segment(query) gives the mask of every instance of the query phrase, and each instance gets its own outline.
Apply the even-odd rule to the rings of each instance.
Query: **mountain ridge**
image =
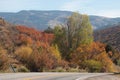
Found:
[[[16,24],[23,24],[23,25],[32,27],[43,30],[49,27],[53,27],[58,24],[64,24],[67,19],[73,12],[69,11],[62,11],[56,10],[52,10],[46,11],[48,10],[43,11],[35,10],[21,10],[23,11],[15,12],[0,12],[0,17],[4,18],[6,20],[11,23]],[[92,24],[94,29],[96,30],[103,29],[107,27],[109,27],[113,25],[119,24],[120,23],[120,19],[119,17],[117,18],[110,18],[101,16],[91,15],[90,14],[90,18],[91,24]]]
[[[94,33],[94,37],[95,41],[99,41],[107,44],[113,46],[113,48],[119,51],[120,51],[120,35],[119,37],[120,33],[120,25],[117,25],[113,26],[109,28],[103,30],[95,31]]]

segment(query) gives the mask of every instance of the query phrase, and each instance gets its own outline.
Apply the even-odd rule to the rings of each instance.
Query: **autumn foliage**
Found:
[[[89,67],[87,66],[85,67],[86,63],[86,59],[88,64],[90,60],[95,60],[91,62],[98,61],[100,62],[100,64],[96,63],[97,66],[97,64],[100,65],[101,63],[102,66],[100,71],[105,72],[114,71],[113,63],[111,59],[109,57],[105,50],[105,45],[99,42],[94,42],[90,45],[82,45],[79,47],[72,53],[71,54],[72,59],[71,59],[74,64],[79,65],[81,68],[86,69],[84,68]]]
[[[25,63],[25,61],[26,63],[32,53],[32,49],[29,47],[25,47],[23,46],[19,48],[17,49],[16,49],[15,53],[17,58],[21,61]]]
[[[51,30],[52,33],[46,33],[42,31],[39,31],[33,28],[29,28],[24,26],[17,26],[16,29],[19,33],[17,37],[16,43],[19,47],[15,49],[15,53],[18,60],[24,64],[30,71],[44,71],[48,70],[55,69],[58,67],[61,67],[65,69],[74,68],[84,69],[85,70],[91,72],[109,72],[114,71],[114,65],[111,58],[109,54],[106,50],[106,45],[102,43],[92,41],[92,29],[90,25],[90,23],[87,28],[86,26],[84,29],[85,30],[89,28],[90,28],[90,35],[89,37],[89,32],[85,31],[83,32],[79,31],[84,28],[80,25],[87,26],[86,24],[79,24],[79,28],[80,30],[74,30],[71,34],[75,33],[79,33],[79,35],[75,34],[72,37],[69,33],[68,35],[69,29],[73,27],[71,22],[69,22],[68,29],[60,27],[60,26],[53,28],[55,29],[51,29]],[[84,38],[84,40],[88,41],[88,43],[86,44],[80,41]],[[89,21],[87,15],[85,21],[86,19],[89,24]],[[74,19],[74,21],[77,17],[72,16]],[[77,16],[80,14],[73,14]],[[68,40],[72,40],[72,43]],[[82,38],[77,38],[80,36]],[[86,34],[86,37],[83,35]],[[70,18],[71,20],[72,22],[72,18]],[[77,22],[74,23],[77,24]],[[78,26],[75,27],[78,28]],[[75,40],[76,42],[76,43],[74,42]],[[87,38],[88,36],[89,38]],[[90,42],[89,41],[90,38]],[[111,54],[113,54],[112,52]],[[70,46],[71,45],[73,46]]]
[[[115,69],[114,65],[120,65],[120,53],[112,48],[112,47],[100,42],[94,42],[93,39],[92,32],[92,27],[90,24],[89,19],[87,15],[82,15],[77,13],[73,13],[72,17],[68,18],[67,26],[61,25],[63,26],[57,26],[53,28],[50,28],[50,30],[40,31],[33,28],[28,27],[20,25],[9,27],[1,29],[0,44],[0,70],[6,70],[9,66],[10,68],[9,64],[13,65],[16,71],[26,71],[37,72],[50,71],[60,69],[64,71],[75,70],[79,71],[83,70],[87,72],[113,72]],[[9,32],[4,32],[3,29],[4,29]],[[84,19],[80,19],[82,18],[80,17],[84,18]],[[81,20],[83,21],[80,23]],[[7,67],[5,66],[8,65]]]
[[[39,47],[40,46],[47,48],[49,45],[49,43],[50,45],[54,37],[54,35],[53,34],[49,34],[36,30],[33,28],[29,28],[25,26],[18,26],[16,27],[19,32],[18,39],[19,41],[20,39],[20,42],[25,44],[25,45],[29,44],[33,44],[32,43]]]
[[[8,66],[8,60],[9,60],[7,55],[7,51],[0,46],[0,70],[3,71],[7,69],[8,68],[7,64]]]

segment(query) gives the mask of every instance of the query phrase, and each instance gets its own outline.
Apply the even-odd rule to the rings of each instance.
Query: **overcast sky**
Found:
[[[78,12],[87,14],[92,15],[97,15],[109,17],[120,17],[120,0],[0,0],[0,12],[17,12],[21,10],[61,10],[74,11],[78,11]]]

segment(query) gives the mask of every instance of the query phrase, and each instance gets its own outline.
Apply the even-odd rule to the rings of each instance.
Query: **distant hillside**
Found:
[[[50,47],[50,43],[52,42],[54,36],[53,34],[49,34],[44,32],[42,32],[33,28],[31,28],[23,26],[17,25],[16,27],[14,24],[10,24],[4,20],[5,19],[0,18],[0,72],[9,72],[14,71],[18,72],[22,72],[21,68],[22,69],[24,68],[25,71],[29,71],[28,68],[32,71],[37,71],[34,69],[38,69],[35,67],[35,68],[30,66],[26,68],[26,66],[24,66],[28,63],[26,61],[22,61],[24,60],[23,57],[28,61],[29,60],[31,61],[28,62],[32,62],[35,61],[35,60],[39,56],[35,57],[35,52],[37,55],[39,51],[40,51],[40,53],[43,49],[48,50],[48,47]],[[30,59],[30,55],[28,60],[28,57],[25,56],[29,54],[28,53],[32,55],[33,58],[34,57],[34,59],[33,61],[32,58]],[[47,62],[49,61],[50,64],[49,56],[51,57],[50,55],[48,56],[47,57]],[[32,64],[33,63],[29,63],[30,65],[35,66],[35,62]],[[22,51],[23,51],[23,53],[19,52]],[[13,70],[14,67],[15,70],[13,71]],[[46,53],[44,56],[47,55]],[[46,58],[41,57],[44,59]],[[40,61],[40,60],[41,59],[37,60]],[[38,52],[38,48],[39,50]]]
[[[39,43],[41,43],[40,45],[44,46],[48,46],[48,42],[49,43],[51,42],[53,38],[53,34],[49,34],[35,29],[34,28],[30,28],[25,26],[18,25],[20,26],[17,25],[17,26],[13,24],[11,24],[5,21],[4,19],[0,18],[0,47],[2,46],[3,48],[8,50],[8,53],[13,53],[14,49],[17,49],[14,47],[18,47],[22,45],[22,43],[27,44],[25,43],[30,43],[36,45],[34,44],[39,45]]]
[[[116,49],[120,51],[120,25],[116,26],[114,26],[110,28],[105,29],[103,30],[97,31],[94,33],[95,41],[100,41],[111,45]]]
[[[35,28],[43,30],[47,28],[48,26],[53,27],[58,24],[62,24],[65,23],[66,20],[68,16],[69,16],[73,13],[69,11],[37,11],[33,10],[27,11],[24,10],[16,13],[0,12],[0,17],[2,17],[9,22],[15,24],[21,24],[32,27],[36,27]],[[115,25],[119,23],[120,23],[120,18],[109,18],[97,16],[90,16],[90,20],[95,30],[96,29],[102,29],[108,27],[112,26],[110,25]]]
[[[120,24],[120,18],[110,18],[98,16],[90,16],[90,20],[92,24],[94,27],[94,29],[99,30],[99,29],[103,29],[107,28]]]
[[[21,11],[17,13],[0,13],[1,18],[2,17],[9,22],[10,22],[14,24],[22,24],[28,26],[38,28],[36,29],[41,29],[41,30],[45,29],[49,26],[55,26],[56,24],[60,24],[64,22],[65,19],[66,21],[66,17],[71,15],[71,12],[65,11]]]

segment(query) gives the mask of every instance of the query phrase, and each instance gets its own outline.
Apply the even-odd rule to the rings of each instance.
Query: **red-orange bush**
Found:
[[[45,70],[46,69],[55,69],[53,68],[57,67],[57,63],[58,63],[56,58],[46,51],[44,49],[42,52],[38,53],[34,53],[30,56],[32,57],[28,59],[28,63],[27,63],[29,68],[30,68],[31,71],[41,71],[41,72]]]
[[[71,52],[71,59],[72,57],[71,62],[72,60],[73,64],[79,65],[82,69],[83,67],[82,66],[82,62],[86,61],[87,60],[92,60],[90,59],[102,62],[103,66],[102,66],[104,69],[104,71],[113,71],[113,63],[107,54],[105,50],[105,45],[99,42],[94,42],[90,45],[82,45],[76,49],[72,54]]]

